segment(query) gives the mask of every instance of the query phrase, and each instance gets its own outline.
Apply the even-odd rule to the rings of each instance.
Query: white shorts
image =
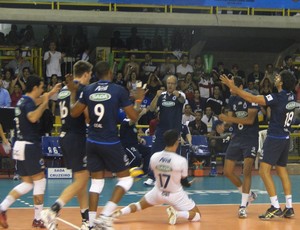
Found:
[[[195,202],[191,199],[188,197],[187,193],[183,190],[173,193],[165,192],[161,191],[155,187],[154,188],[145,194],[145,198],[148,203],[154,206],[154,205],[167,204],[172,206],[178,211],[188,211],[194,208],[195,206]]]

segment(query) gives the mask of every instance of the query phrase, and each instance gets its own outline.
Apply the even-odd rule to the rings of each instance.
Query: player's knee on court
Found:
[[[34,181],[34,184],[33,195],[43,195],[45,193],[46,183],[46,179],[44,178],[36,181]]]
[[[131,176],[125,177],[118,178],[118,183],[115,185],[118,186],[122,187],[125,191],[126,192],[130,189],[133,184],[134,179]]]
[[[22,195],[26,194],[32,190],[33,188],[33,184],[31,183],[24,182],[16,186],[13,190],[15,190],[18,194]]]
[[[94,193],[100,194],[102,191],[104,187],[105,181],[104,179],[91,179],[91,185],[89,191],[89,192]]]

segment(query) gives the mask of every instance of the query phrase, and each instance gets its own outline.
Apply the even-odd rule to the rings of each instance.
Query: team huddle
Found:
[[[150,112],[159,109],[160,121],[156,129],[149,166],[148,180],[155,181],[154,187],[139,201],[118,210],[118,203],[134,182],[134,178],[130,175],[128,158],[118,136],[117,120],[119,108],[123,108],[128,119],[134,122],[139,119],[140,107],[145,95],[145,89],[139,86],[130,94],[134,99],[134,106],[125,88],[113,83],[113,75],[108,62],[98,62],[94,68],[98,81],[89,85],[93,67],[89,62],[79,61],[73,66],[73,76],[66,75],[66,84],[62,89],[59,83],[49,92],[43,94],[43,82],[39,77],[30,76],[26,84],[26,93],[17,104],[16,113],[16,141],[13,148],[13,156],[17,162],[18,172],[22,178],[22,183],[12,189],[0,205],[0,226],[8,228],[6,211],[19,197],[33,190],[35,213],[32,226],[53,230],[57,229],[57,217],[60,211],[73,197],[77,196],[82,220],[81,229],[113,229],[114,218],[161,204],[168,204],[167,212],[169,224],[176,224],[177,218],[182,218],[192,221],[200,221],[201,214],[194,201],[189,198],[183,188],[192,185],[188,180],[188,161],[176,153],[180,140],[182,111],[185,101],[185,94],[176,90],[177,80],[176,76],[169,76],[166,81],[166,92],[158,91],[150,106]],[[227,123],[233,124],[234,130],[232,139],[227,149],[224,170],[225,175],[240,191],[242,195],[241,203],[238,213],[238,218],[247,218],[247,205],[257,197],[251,190],[251,172],[258,148],[258,124],[257,119],[258,105],[269,106],[272,110],[267,137],[264,143],[259,172],[271,200],[271,206],[259,219],[271,219],[275,217],[293,217],[291,185],[286,168],[289,146],[289,131],[293,118],[296,105],[292,91],[295,85],[295,79],[292,73],[284,71],[274,78],[278,92],[264,96],[260,95],[255,96],[243,90],[241,78],[230,79],[223,74],[220,78],[222,83],[229,87],[233,95],[229,101],[230,111],[228,115],[222,114],[218,117],[223,123],[218,123],[217,131],[222,132]],[[66,167],[73,170],[74,182],[63,190],[59,197],[49,209],[43,209],[44,194],[46,186],[38,126],[38,121],[47,107],[50,96],[57,92],[62,123],[60,141]],[[109,200],[102,209],[101,213],[97,215],[98,202],[105,183],[105,170],[115,172],[118,181],[113,189]],[[272,166],[274,166],[282,182],[286,199],[285,209],[281,211],[271,173]],[[235,164],[242,156],[244,160],[244,181],[233,173]],[[88,194],[87,189],[89,178],[92,178]],[[88,124],[88,133],[86,136],[86,124]]]

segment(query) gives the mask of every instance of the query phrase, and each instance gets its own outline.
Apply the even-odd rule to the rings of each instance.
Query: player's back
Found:
[[[155,186],[162,191],[171,192],[177,192],[182,190],[181,182],[180,182],[182,178],[187,177],[187,173],[188,167],[187,160],[183,157],[175,153],[163,150],[163,151],[155,153],[151,158],[150,162],[150,166],[154,173],[155,179],[156,179]]]
[[[72,132],[85,134],[86,132],[86,127],[84,114],[82,114],[78,117],[77,118],[73,118],[70,114],[70,97],[71,93],[66,86],[59,92],[58,97],[58,99],[60,111],[60,115],[62,124],[61,132]],[[78,90],[77,92],[76,99],[78,99],[80,94],[82,91],[84,87],[84,85],[80,85]]]
[[[272,94],[265,96],[267,104],[271,107],[271,115],[268,132],[268,135],[280,137],[285,137],[289,136],[289,130],[294,118],[294,109],[296,108],[295,95],[292,93],[282,90],[281,92],[276,94]]]
[[[118,111],[120,107],[125,107],[131,105],[127,91],[123,87],[108,81],[99,81],[85,87],[82,94],[79,99],[79,101],[87,106],[90,120],[88,136],[89,140],[100,142],[111,143],[119,142],[117,125]]]
[[[229,102],[230,110],[234,113],[235,117],[240,118],[242,119],[247,117],[248,115],[248,109],[255,109],[258,111],[259,109],[258,105],[254,103],[250,103],[238,96],[232,96],[229,98]],[[252,137],[258,138],[259,125],[257,115],[256,117],[253,124],[249,125],[235,124],[233,124],[234,129],[233,134],[236,134],[247,138]]]

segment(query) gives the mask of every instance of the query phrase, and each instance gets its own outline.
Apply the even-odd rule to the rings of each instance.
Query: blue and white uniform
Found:
[[[101,80],[85,87],[79,98],[79,102],[87,106],[90,120],[90,124],[88,129],[87,148],[88,169],[92,172],[102,171],[106,169],[113,172],[119,172],[128,168],[129,164],[127,156],[120,142],[118,135],[117,121],[118,119],[118,112],[120,107],[126,107],[131,105],[128,94],[124,87],[108,81]]]
[[[37,107],[35,103],[32,98],[25,95],[24,94],[20,100],[19,100],[15,109],[15,125],[16,123],[15,131],[16,141],[18,141],[21,145],[25,144],[24,151],[24,160],[17,160],[17,171],[20,176],[31,176],[39,173],[43,171],[45,167],[43,158],[42,154],[41,141],[41,136],[39,135],[40,127],[39,121],[33,123],[29,121],[27,117],[28,113],[33,112]],[[14,148],[16,148],[16,142]]]
[[[71,93],[66,86],[58,93],[58,100],[60,111],[60,115],[62,124],[60,138],[60,144],[64,158],[64,162],[67,168],[72,169],[73,172],[81,171],[86,169],[87,163],[85,147],[86,139],[86,127],[84,114],[82,114],[76,118],[71,117],[70,112],[70,97]],[[78,99],[85,85],[80,85],[77,92],[76,99]]]
[[[271,114],[268,131],[267,132],[267,137],[263,145],[262,161],[271,165],[278,165],[283,167],[287,164],[289,148],[290,141],[289,140],[290,129],[292,122],[294,118],[294,110],[296,106],[295,99],[295,95],[291,92],[287,92],[283,90],[276,94],[271,94],[264,96],[267,106],[270,106],[271,110]]]
[[[228,147],[226,151],[226,159],[238,161],[244,158],[255,158],[257,154],[258,146],[258,136],[259,128],[257,115],[254,122],[252,125],[233,124],[233,132],[231,140]],[[248,115],[248,109],[255,109],[258,111],[259,109],[258,105],[254,103],[250,103],[238,96],[231,96],[229,99],[229,103],[230,109],[233,113],[235,117],[240,118],[246,118]]]

